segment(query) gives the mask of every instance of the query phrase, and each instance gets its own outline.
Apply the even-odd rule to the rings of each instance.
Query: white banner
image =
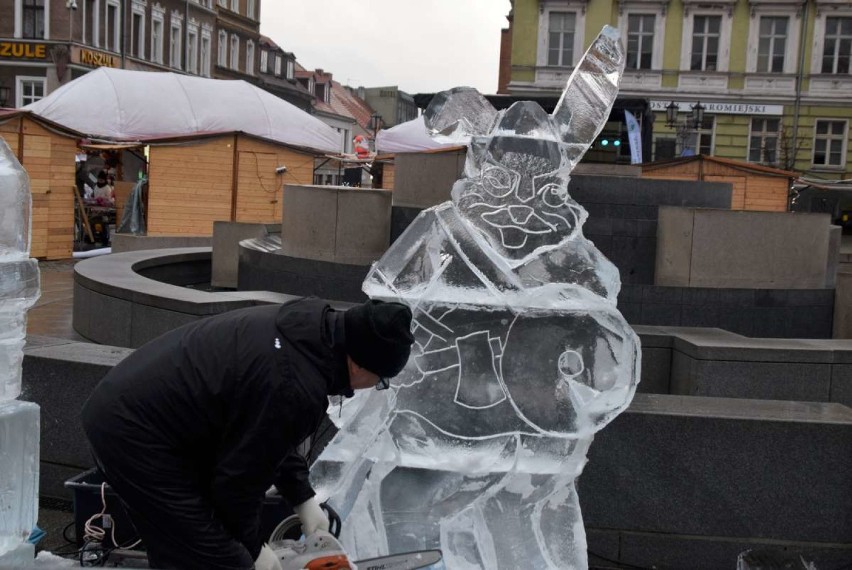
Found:
[[[631,155],[631,164],[640,164],[643,162],[642,153],[642,149],[641,130],[638,122],[634,115],[629,111],[625,109],[625,119],[628,132],[628,138]]]

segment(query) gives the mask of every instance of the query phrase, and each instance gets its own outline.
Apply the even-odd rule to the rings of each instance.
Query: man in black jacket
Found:
[[[320,425],[330,395],[352,396],[352,389],[371,388],[399,373],[407,361],[412,343],[410,310],[402,304],[370,301],[341,313],[332,309],[322,300],[308,298],[277,306],[266,306],[229,312],[176,329],[146,344],[110,371],[94,390],[82,412],[83,425],[99,468],[122,500],[148,551],[151,568],[226,569],[276,568],[277,562],[259,535],[259,516],[265,492],[273,483],[301,517],[306,535],[328,524],[309,485],[307,463],[294,449]]]

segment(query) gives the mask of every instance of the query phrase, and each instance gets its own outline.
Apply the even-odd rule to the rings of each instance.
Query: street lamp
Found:
[[[701,105],[699,100],[696,105],[691,108],[691,116],[693,128],[696,130],[700,130],[703,124],[705,107]]]
[[[700,145],[701,130],[704,122],[704,115],[706,108],[698,101],[695,105],[691,106],[687,117],[681,123],[678,119],[679,111],[679,105],[673,101],[666,107],[666,126],[675,130],[677,134],[678,139],[683,146],[696,147],[691,152],[697,152]],[[694,141],[688,145],[687,141]]]
[[[695,105],[690,107],[689,119],[682,124],[678,122],[679,106],[673,100],[666,108],[666,126],[670,128],[700,130],[704,120],[704,113],[707,108],[698,101]]]

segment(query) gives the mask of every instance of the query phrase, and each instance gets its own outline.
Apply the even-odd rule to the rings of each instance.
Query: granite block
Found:
[[[815,363],[791,363],[696,360],[678,351],[674,351],[671,393],[681,395],[747,399],[829,402],[831,379],[831,365]]]
[[[752,336],[759,338],[787,338],[799,336],[791,333],[795,330],[791,325],[791,320],[793,311],[786,307],[755,307],[746,310],[751,317],[752,323]]]
[[[789,324],[791,335],[797,338],[831,338],[833,326],[833,318],[834,314],[833,307],[827,306],[815,306],[813,307],[795,307],[790,309],[790,320]]]
[[[74,303],[72,321],[75,331],[84,337],[97,343],[118,346],[131,346],[131,324],[132,302],[100,293],[87,288],[75,282],[74,289]]]
[[[719,289],[719,303],[724,306],[743,307],[751,307],[755,305],[754,290],[750,289]]]
[[[766,289],[759,289],[754,291],[755,303],[755,307],[784,307],[788,306],[788,290]]]
[[[619,302],[617,307],[626,321],[631,324],[636,324],[642,321],[642,305],[639,303],[623,302],[625,303]]]
[[[720,307],[711,305],[681,305],[681,326],[690,327],[714,327],[719,321],[719,315]]]
[[[657,228],[658,224],[656,220],[648,219],[641,219],[637,221],[637,235],[640,237],[646,237],[657,238]]]
[[[194,322],[203,317],[198,315],[189,314],[137,303],[132,305],[131,316],[131,329],[130,347],[137,348],[158,337],[178,327]]]
[[[829,401],[845,405],[852,408],[852,365],[848,364],[834,364],[831,368],[831,383]]]
[[[681,313],[679,305],[674,305],[655,303],[642,303],[640,320],[635,324],[654,325],[680,326]]]
[[[801,289],[788,291],[788,302],[790,306],[825,306],[834,304],[834,289]]]
[[[38,404],[42,408],[41,427],[41,461],[71,466],[84,466],[90,463],[90,454],[86,438],[81,426],[79,415],[84,403],[93,389],[114,364],[133,351],[112,347],[75,343],[74,347],[81,352],[75,362],[61,353],[44,351],[37,354],[25,354],[23,370],[23,391],[20,399]],[[99,357],[93,354],[98,348],[109,352]],[[91,361],[86,363],[87,352]]]
[[[753,323],[751,314],[747,307],[727,306],[719,306],[719,320],[716,327],[745,336],[752,336],[753,330]]]
[[[595,568],[606,567],[605,563],[617,560],[619,556],[621,536],[619,532],[596,529],[586,527],[586,533],[588,560],[591,568]]]
[[[638,221],[635,219],[612,219],[612,234],[615,236],[623,236],[634,237],[638,235]]]
[[[685,287],[683,290],[683,294],[682,301],[684,305],[716,305],[720,303],[720,289],[704,288],[699,288]]]
[[[641,302],[644,297],[644,292],[647,285],[639,284],[623,284],[618,297],[618,301],[633,302]]]
[[[419,214],[422,210],[421,208],[397,206],[393,205],[391,212],[391,231],[390,240],[391,244],[403,233]]]
[[[848,493],[852,474],[852,409],[836,404],[761,401],[637,394],[630,408],[595,436],[585,471],[579,480],[578,489],[586,526],[603,529],[735,539],[833,543],[852,545],[852,493]]]
[[[800,553],[804,560],[814,563],[816,568],[839,568],[852,557],[852,547],[832,547],[804,542],[784,542],[726,539],[710,537],[699,537],[645,533],[621,533],[620,538],[621,552],[620,562],[637,566],[662,570],[690,569],[703,570],[734,569],[741,554],[750,550],[761,550],[788,554],[795,560],[795,553]]]
[[[683,295],[686,288],[678,287],[669,287],[650,285],[644,288],[643,295],[643,302],[648,303],[664,303],[678,306],[682,304]]]
[[[647,393],[668,394],[670,389],[669,385],[672,374],[671,370],[672,362],[672,350],[669,348],[659,348],[646,346],[643,342],[642,351],[642,357],[641,380],[637,388],[637,392]]]
[[[597,235],[607,236],[613,234],[613,229],[614,221],[610,218],[590,217],[586,222],[583,228],[584,235],[588,236]]]

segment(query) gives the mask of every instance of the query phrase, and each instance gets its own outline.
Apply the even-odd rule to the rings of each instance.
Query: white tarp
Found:
[[[120,70],[102,67],[64,85],[46,97],[25,107],[37,115],[58,124],[94,137],[118,140],[149,140],[200,134],[242,132],[286,144],[329,152],[337,152],[341,147],[341,134],[318,119],[283,100],[244,81],[217,80],[170,73]]]
[[[387,129],[379,131],[376,138],[376,150],[380,153],[415,152],[457,146],[453,144],[446,144],[438,143],[427,134],[423,116]]]

